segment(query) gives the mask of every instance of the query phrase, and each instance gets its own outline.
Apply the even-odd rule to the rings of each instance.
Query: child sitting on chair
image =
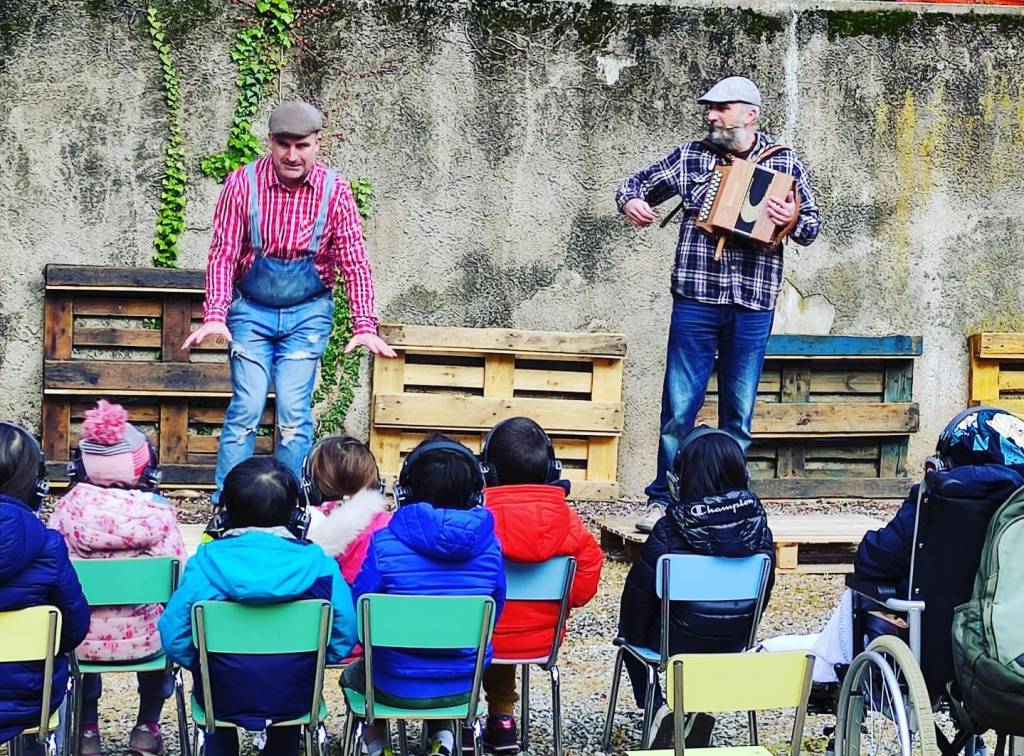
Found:
[[[576,512],[567,505],[565,487],[558,484],[560,471],[550,439],[537,423],[525,416],[503,420],[492,429],[484,444],[483,461],[487,472],[488,486],[485,490],[485,505],[494,514],[496,531],[505,560],[537,564],[557,556],[575,556],[576,571],[569,602],[571,607],[581,607],[592,599],[597,590],[604,559],[603,552]],[[555,602],[512,601],[507,604],[493,635],[495,656],[504,659],[526,659],[544,657],[550,652],[559,611]],[[492,664],[482,678],[488,702],[488,717],[483,735],[484,747],[495,754],[517,753],[519,749],[513,706],[519,698],[516,688],[516,666]]]
[[[356,601],[364,594],[383,593],[406,595],[492,596],[498,618],[505,600],[505,580],[500,547],[494,533],[494,516],[482,506],[483,471],[470,449],[437,433],[420,444],[405,460],[395,491],[398,508],[387,527],[373,534],[367,557],[353,587]],[[459,651],[423,651],[375,648],[372,671],[376,698],[381,704],[411,708],[431,708],[464,704],[470,696],[475,665],[475,654]],[[432,744],[428,753],[446,756],[454,754],[454,726],[446,721],[428,723]],[[386,748],[384,724],[378,721],[363,730],[369,756],[381,756]],[[365,668],[362,659],[344,669],[342,686],[365,694]],[[489,665],[493,650],[486,648],[486,661]]]
[[[43,453],[35,438],[22,427],[7,422],[0,422],[0,613],[51,604],[61,611],[61,622],[58,653],[54,661],[50,706],[54,712],[64,699],[67,688],[68,667],[67,656],[85,637],[89,628],[90,610],[60,534],[43,526],[38,513],[48,489]],[[44,681],[42,662],[0,662],[0,743],[5,743],[25,729],[38,726]],[[42,752],[40,747],[25,736],[25,751]]]
[[[342,578],[337,563],[304,537],[308,521],[300,501],[299,483],[289,469],[274,458],[256,456],[238,464],[226,476],[220,501],[220,522],[214,530],[222,536],[202,546],[188,564],[179,587],[158,624],[165,651],[176,662],[192,671],[197,693],[199,676],[198,652],[192,641],[191,613],[195,603],[206,600],[227,600],[243,604],[262,605],[308,599],[327,599],[333,604],[333,623],[327,653],[327,663],[337,663],[349,654],[356,640],[355,617],[350,589]],[[314,681],[314,656],[307,654],[280,654],[238,657],[226,654],[211,657],[212,686],[218,691],[216,717],[249,730],[266,730],[265,756],[290,756],[299,750],[299,727],[267,727],[269,723],[296,719],[309,711]],[[237,730],[218,727],[205,744],[209,756],[238,753]]]
[[[352,585],[365,559],[372,534],[387,525],[391,517],[383,491],[376,460],[365,444],[349,436],[329,436],[316,443],[308,454],[302,470],[302,486],[307,505],[311,507],[313,516],[309,534],[310,540],[320,545],[327,554],[336,558],[346,581]]]
[[[155,491],[159,476],[154,451],[143,433],[127,422],[127,412],[120,406],[100,400],[94,409],[86,411],[78,453],[69,469],[73,486],[59,501],[48,524],[63,535],[73,558],[92,559],[168,556],[185,562],[186,550],[177,526],[176,509]],[[162,650],[156,624],[164,608],[160,605],[104,606],[93,610],[89,634],[76,652],[79,659],[87,661],[138,661],[159,656]],[[173,693],[173,678],[165,670],[138,672],[139,706],[136,721],[129,738],[128,749],[137,754],[163,754],[164,748],[159,723],[164,701]],[[103,689],[99,674],[84,674],[83,679],[81,724],[78,735],[78,756],[98,756],[101,751],[97,705]]]
[[[661,555],[681,553],[740,558],[757,554],[769,555],[774,567],[774,542],[761,501],[749,489],[749,479],[742,446],[727,432],[699,425],[681,440],[669,480],[674,499],[654,528],[627,576],[621,600],[619,636],[632,645],[658,650],[661,640],[661,601],[656,592],[656,564]],[[755,608],[754,602],[682,602],[671,607],[669,654],[742,652],[746,647]],[[659,683],[655,685],[654,720],[646,748],[670,748],[673,740],[673,716],[664,699]],[[623,658],[639,706],[644,707],[647,675],[645,665],[627,653]],[[686,747],[708,746],[715,718],[698,713],[687,738]],[[764,604],[768,601],[774,576],[771,571]]]

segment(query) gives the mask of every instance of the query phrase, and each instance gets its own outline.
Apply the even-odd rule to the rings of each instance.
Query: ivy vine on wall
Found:
[[[150,6],[147,10],[148,28],[152,43],[158,54],[162,71],[165,102],[169,112],[168,133],[164,154],[164,176],[162,182],[161,200],[153,243],[154,251],[153,261],[156,267],[176,267],[178,252],[177,244],[185,225],[186,189],[187,176],[185,168],[181,123],[181,104],[178,77],[169,46],[156,9]]]

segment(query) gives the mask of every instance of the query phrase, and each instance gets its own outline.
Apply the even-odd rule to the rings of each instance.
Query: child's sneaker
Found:
[[[427,752],[428,756],[453,756],[451,749],[442,744],[440,740],[433,740],[428,751]]]
[[[139,723],[132,729],[128,743],[128,752],[137,756],[163,756],[165,751],[159,724],[155,723]]]
[[[101,753],[101,747],[100,734],[97,726],[85,726],[80,729],[77,752],[78,756],[99,756]]]
[[[483,743],[486,750],[500,756],[507,754],[514,754],[519,752],[518,736],[515,718],[511,715],[503,714],[488,716],[483,734]]]

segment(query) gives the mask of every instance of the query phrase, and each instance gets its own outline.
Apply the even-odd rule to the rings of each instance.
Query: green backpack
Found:
[[[988,729],[1009,735],[1024,735],[1024,488],[1017,490],[996,512],[989,525],[971,600],[957,607],[954,613],[952,647],[956,679],[961,691],[964,707],[978,733]]]

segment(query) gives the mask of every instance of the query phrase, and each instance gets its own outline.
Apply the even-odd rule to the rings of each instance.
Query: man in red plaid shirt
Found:
[[[317,160],[322,114],[308,102],[283,102],[270,114],[268,155],[228,174],[216,206],[207,270],[204,323],[184,341],[186,350],[213,336],[229,340],[232,393],[221,434],[215,478],[215,504],[228,471],[254,452],[256,432],[271,384],[276,392],[276,409],[280,440],[275,454],[298,476],[312,440],[311,396],[318,364],[333,329],[333,288],[339,276],[344,283],[352,316],[354,334],[345,351],[363,347],[384,358],[396,354],[378,335],[372,275],[363,241],[360,216],[348,182]]]

